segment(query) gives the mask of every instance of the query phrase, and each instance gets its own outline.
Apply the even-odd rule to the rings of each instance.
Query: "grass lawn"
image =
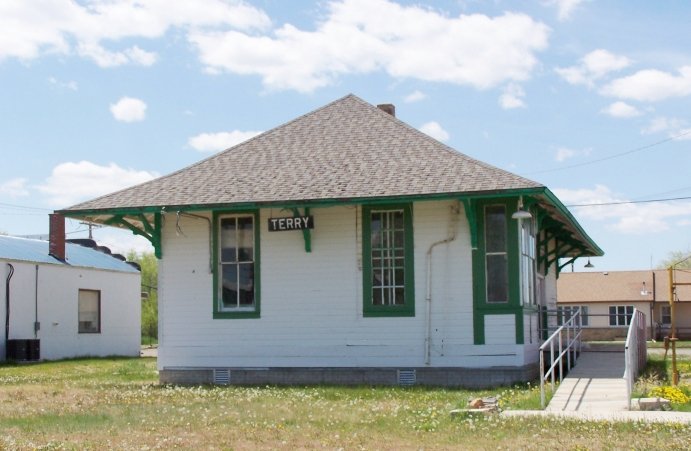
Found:
[[[535,404],[540,390],[530,386],[478,391],[421,388],[267,387],[184,387],[158,386],[154,358],[134,359],[91,359],[16,365],[0,365],[0,449],[314,449],[578,449],[688,449],[691,427],[670,424],[617,423],[556,420],[469,416],[451,418],[449,410],[464,405],[471,397],[499,395],[503,408],[524,408]]]

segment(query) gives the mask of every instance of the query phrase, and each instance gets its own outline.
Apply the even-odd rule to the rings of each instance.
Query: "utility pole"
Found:
[[[88,237],[89,239],[93,239],[93,234],[92,232],[93,228],[99,228],[103,226],[98,225],[88,222],[81,222],[78,224],[82,225],[86,225],[88,228],[89,234],[88,232]]]
[[[674,265],[672,265],[668,268],[669,290],[669,294],[670,314],[671,318],[669,342],[671,343],[672,349],[672,369],[673,385],[677,387],[679,376],[677,368],[676,351],[676,343],[677,339],[676,334],[675,307],[674,297],[676,290],[674,279]]]

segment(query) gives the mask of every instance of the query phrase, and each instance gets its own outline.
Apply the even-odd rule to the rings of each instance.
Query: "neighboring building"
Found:
[[[649,338],[660,339],[668,335],[670,331],[671,315],[669,281],[669,274],[667,270],[644,270],[642,271],[624,271],[561,273],[558,282],[558,307],[560,320],[566,320],[572,309],[583,307],[585,325],[584,337],[589,340],[610,339],[625,339],[630,318],[634,308],[646,314]],[[678,338],[691,338],[691,286],[681,285],[676,287],[675,318]],[[674,270],[675,283],[691,283],[691,272],[687,270]]]
[[[0,359],[22,360],[57,359],[84,356],[107,356],[112,355],[139,356],[141,328],[140,271],[130,264],[104,252],[77,244],[64,242],[64,228],[62,238],[52,242],[4,236],[0,236],[0,274],[3,284],[0,308],[0,316],[5,327],[0,339]]]
[[[393,105],[376,107],[350,95],[204,160],[161,178],[68,208],[58,213],[131,230],[152,241],[159,261],[159,369],[161,381],[181,383],[297,383],[493,385],[532,379],[538,374],[539,305],[556,306],[557,258],[603,255],[559,200],[546,187],[463,155],[393,117]]]

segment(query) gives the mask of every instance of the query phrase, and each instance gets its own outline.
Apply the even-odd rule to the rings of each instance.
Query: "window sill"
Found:
[[[213,319],[253,319],[260,318],[260,311],[240,311],[236,312],[213,312]]]
[[[415,317],[415,312],[408,309],[406,310],[369,310],[363,312],[363,317],[367,318],[368,317]]]

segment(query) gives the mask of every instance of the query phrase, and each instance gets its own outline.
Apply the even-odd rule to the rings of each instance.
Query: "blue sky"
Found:
[[[46,233],[48,212],[182,168],[253,135],[272,128],[352,92],[371,103],[394,103],[399,118],[462,152],[547,185],[568,205],[621,202],[691,197],[691,4],[685,2],[551,0],[517,1],[392,1],[386,0],[262,1],[205,0],[170,2],[165,0],[97,1],[44,0],[39,2],[4,0],[0,3],[0,232],[18,235]],[[597,270],[647,269],[675,250],[691,251],[691,199],[571,208],[574,215],[607,255],[593,260]],[[145,241],[105,227],[94,232],[97,239],[117,250],[142,249]],[[69,237],[85,237],[84,225],[69,220]]]

